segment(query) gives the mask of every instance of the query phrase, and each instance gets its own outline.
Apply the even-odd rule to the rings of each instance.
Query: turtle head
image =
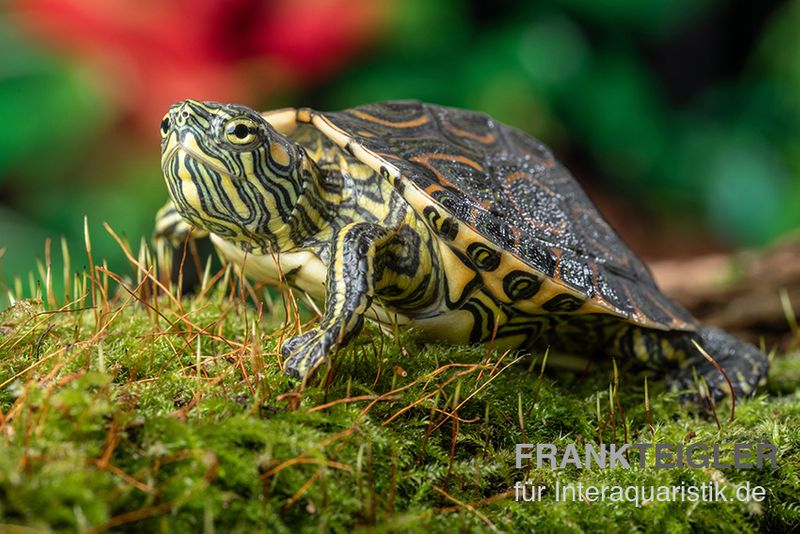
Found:
[[[304,187],[303,166],[310,165],[303,149],[276,131],[259,113],[245,106],[185,100],[171,106],[161,122],[162,148],[161,166],[172,199],[178,211],[188,222],[244,247],[249,243],[254,247],[278,249],[284,248],[289,237],[292,215]]]

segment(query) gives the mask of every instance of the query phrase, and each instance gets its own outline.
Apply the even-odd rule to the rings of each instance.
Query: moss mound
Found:
[[[643,379],[633,369],[620,369],[616,388],[612,365],[599,363],[587,372],[558,371],[549,364],[541,376],[541,358],[495,353],[484,348],[423,345],[411,332],[395,339],[370,328],[311,383],[300,385],[281,374],[277,348],[283,335],[281,312],[263,313],[242,303],[235,285],[222,283],[200,297],[143,297],[142,284],[99,302],[97,307],[74,305],[49,312],[37,301],[21,301],[0,314],[0,524],[57,530],[114,531],[226,532],[371,531],[509,531],[513,530],[626,531],[654,527],[667,532],[692,530],[785,531],[800,526],[800,355],[775,357],[768,388],[754,399],[737,401],[732,422],[728,404],[715,407],[716,415],[680,402],[651,377],[646,404]],[[732,444],[770,442],[777,447],[777,465],[751,469],[699,468],[598,468],[514,466],[516,443],[549,443],[562,450],[573,443],[582,455],[586,444],[613,443],[718,443],[730,462]],[[648,499],[636,502],[557,499],[556,488],[579,483],[586,487],[685,487],[713,483],[730,497],[740,485],[765,487],[765,498],[710,502]],[[525,492],[542,485],[542,495],[529,502],[519,500],[520,484],[528,482]]]

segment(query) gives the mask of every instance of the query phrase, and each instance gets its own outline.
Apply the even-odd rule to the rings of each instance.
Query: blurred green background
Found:
[[[124,259],[101,225],[104,220],[134,243],[152,232],[153,214],[167,197],[159,167],[159,121],[170,103],[187,97],[240,102],[263,110],[294,105],[333,110],[377,100],[411,98],[484,111],[545,141],[573,171],[627,241],[646,258],[682,256],[737,246],[764,244],[800,225],[800,1],[650,0],[562,0],[524,2],[465,0],[173,0],[12,0],[0,6],[0,251],[0,282],[28,272],[43,253],[45,237],[68,238],[76,271],[83,264],[83,216],[88,215],[96,257],[108,257],[111,268],[124,269]]]

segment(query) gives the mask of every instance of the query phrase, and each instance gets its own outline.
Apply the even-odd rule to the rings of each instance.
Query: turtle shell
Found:
[[[311,123],[340,146],[391,181],[416,210],[424,212],[426,203],[443,211],[457,223],[465,224],[489,244],[485,255],[509,253],[529,268],[547,277],[570,293],[591,299],[594,309],[649,328],[693,330],[696,323],[688,312],[660,292],[647,268],[625,244],[605,220],[568,170],[556,160],[548,147],[520,130],[498,123],[485,114],[412,101],[400,101],[366,105],[338,112],[318,112],[308,109],[297,110],[294,120]],[[287,112],[277,112],[275,117],[279,123]]]

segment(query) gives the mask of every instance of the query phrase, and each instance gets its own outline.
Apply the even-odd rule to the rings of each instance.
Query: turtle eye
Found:
[[[226,124],[224,129],[225,139],[230,143],[234,145],[248,145],[257,139],[259,129],[257,124],[252,120],[244,118],[238,118],[230,121]]]
[[[169,131],[170,127],[170,121],[169,116],[167,113],[162,119],[160,128],[162,137],[166,137]]]

